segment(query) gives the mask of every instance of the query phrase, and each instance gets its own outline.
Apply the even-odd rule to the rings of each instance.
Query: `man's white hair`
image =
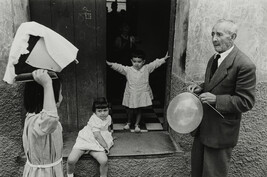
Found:
[[[231,20],[221,19],[217,21],[216,26],[218,24],[225,23],[227,25],[227,29],[226,29],[229,34],[237,34],[238,30],[238,28],[237,24],[233,21]]]

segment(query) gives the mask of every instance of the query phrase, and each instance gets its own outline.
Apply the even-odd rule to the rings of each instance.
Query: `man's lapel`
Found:
[[[213,76],[210,80],[208,79],[210,76],[210,72],[211,68],[209,66],[207,73],[208,71],[206,81],[208,81],[207,85],[206,86],[206,90],[209,91],[211,90],[225,78],[228,72],[227,69],[232,65],[236,55],[239,49],[238,49],[235,45],[233,49],[229,54],[226,58],[225,58],[216,71]]]

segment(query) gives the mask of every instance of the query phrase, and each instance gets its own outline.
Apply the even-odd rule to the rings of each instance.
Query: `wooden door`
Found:
[[[60,74],[62,78],[63,88],[63,101],[59,111],[62,123],[65,131],[76,131],[83,127],[87,122],[92,113],[91,108],[93,99],[98,96],[105,96],[105,66],[106,50],[105,46],[106,22],[106,0],[30,0],[30,16],[32,21],[35,21],[48,27],[59,33],[76,46],[79,50],[77,58],[79,62],[77,65],[72,63],[64,69]]]

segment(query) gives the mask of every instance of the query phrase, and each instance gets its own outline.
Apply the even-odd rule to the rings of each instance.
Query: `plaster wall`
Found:
[[[181,45],[181,32],[175,29],[174,49],[173,56],[171,92],[170,97],[172,98],[179,93],[185,90],[186,86],[192,81],[197,82],[203,82],[204,78],[204,74],[208,60],[214,52],[213,46],[211,42],[211,31],[213,26],[217,20],[222,18],[234,20],[239,25],[239,30],[236,41],[237,46],[250,57],[252,61],[256,64],[257,70],[257,80],[256,103],[252,110],[244,114],[242,120],[238,145],[234,148],[229,176],[237,177],[241,176],[250,177],[260,177],[267,176],[267,127],[266,129],[267,121],[267,79],[267,55],[266,50],[267,46],[267,9],[266,11],[267,2],[263,0],[256,0],[252,1],[246,0],[226,0],[222,1],[212,0],[191,0],[190,4],[188,20],[183,20],[183,27],[188,29],[188,34],[183,34],[188,37],[186,44],[187,46],[184,66],[181,65],[183,58],[181,55],[179,45]],[[192,143],[192,138],[188,135],[181,135],[171,130],[172,135],[176,141],[190,157],[190,151]],[[180,22],[176,21],[177,27],[181,29]],[[177,0],[177,4],[183,2],[183,0]],[[177,12],[176,19],[181,19]]]
[[[15,1],[5,0],[1,0],[0,3],[0,79],[0,145],[0,177],[12,177],[21,176],[22,172],[21,163],[18,158],[22,151],[22,144],[21,139],[23,123],[22,122],[23,113],[22,102],[23,85],[19,84],[9,85],[2,81],[6,67],[8,59],[9,52],[13,39],[15,32],[20,24],[28,20],[28,16],[27,9],[28,4],[27,0]]]

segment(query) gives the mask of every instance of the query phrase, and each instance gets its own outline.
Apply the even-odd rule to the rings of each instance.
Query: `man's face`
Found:
[[[224,52],[233,46],[233,36],[228,33],[227,30],[227,24],[223,23],[218,23],[220,24],[217,24],[213,27],[211,35],[212,35],[212,42],[214,46],[215,51],[219,52],[217,53],[222,53]]]

